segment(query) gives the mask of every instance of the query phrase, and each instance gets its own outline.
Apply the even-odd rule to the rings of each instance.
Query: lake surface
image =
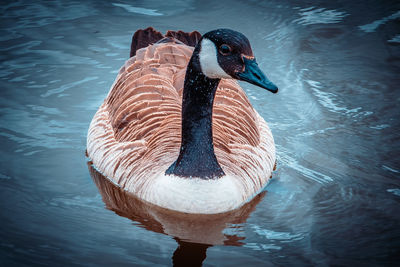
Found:
[[[145,265],[158,266],[186,264],[210,266],[284,266],[321,265],[360,266],[395,265],[400,259],[400,5],[397,1],[220,1],[3,1],[0,5],[0,200],[0,266],[106,266]],[[262,194],[239,211],[219,216],[186,218],[164,213],[116,190],[91,168],[85,156],[86,134],[91,119],[105,97],[121,66],[128,57],[132,33],[149,25],[165,33],[168,29],[205,32],[222,27],[238,30],[249,38],[260,66],[280,90],[276,96],[247,83],[241,83],[253,105],[269,124],[276,142],[278,165],[271,181]]]

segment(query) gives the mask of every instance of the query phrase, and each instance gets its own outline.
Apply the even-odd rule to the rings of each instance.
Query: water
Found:
[[[0,6],[0,137],[1,141],[0,182],[0,261],[2,266],[26,265],[64,266],[159,265],[185,264],[186,259],[205,266],[344,265],[395,265],[400,259],[400,133],[400,26],[400,4],[396,1],[232,1],[152,1],[50,1],[3,1]],[[128,57],[131,36],[135,30],[151,26],[163,32],[169,29],[206,32],[219,27],[228,27],[242,32],[249,37],[260,66],[281,89],[275,96],[249,84],[242,84],[254,106],[270,125],[277,145],[278,167],[264,193],[243,209],[223,216],[205,217],[179,217],[142,204],[112,187],[88,167],[85,156],[86,134],[91,119],[106,95],[120,67]],[[102,199],[104,192],[114,197]]]

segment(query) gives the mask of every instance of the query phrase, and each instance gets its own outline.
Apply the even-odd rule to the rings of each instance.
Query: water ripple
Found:
[[[364,117],[373,114],[373,112],[369,111],[361,111],[363,107],[357,107],[349,109],[350,108],[344,107],[336,103],[338,98],[334,93],[329,92],[325,92],[321,90],[322,86],[320,82],[311,80],[305,80],[310,86],[313,91],[315,96],[318,98],[318,102],[324,107],[331,111],[331,112],[347,114],[352,117]]]
[[[249,225],[254,231],[257,234],[264,237],[269,240],[300,240],[304,238],[305,237],[301,234],[293,234],[286,232],[277,232],[272,230],[264,229],[257,225],[253,224],[252,224],[250,225]]]
[[[400,34],[399,34],[395,36],[389,40],[388,41],[388,42],[393,43],[400,43]]]
[[[29,156],[39,152],[38,147],[43,148],[69,148],[81,146],[81,136],[85,134],[87,123],[70,121],[65,120],[63,114],[59,114],[58,110],[54,108],[43,107],[38,105],[28,105],[26,109],[0,108],[1,120],[0,135],[19,144],[18,149],[14,152],[25,152],[24,156]],[[55,118],[60,117],[60,119]]]
[[[87,77],[81,80],[66,84],[63,85],[57,88],[51,89],[46,92],[47,93],[41,94],[41,97],[48,97],[52,95],[61,93],[69,89],[87,82],[90,81],[98,79],[100,77],[94,76],[92,77]]]
[[[4,179],[9,180],[12,178],[10,176],[0,173],[0,179]]]
[[[391,20],[394,20],[400,18],[400,11],[397,11],[397,12],[391,15],[378,20],[376,20],[371,23],[360,26],[359,27],[361,30],[368,33],[375,32],[379,26],[380,26]]]
[[[324,129],[322,129],[314,130],[301,133],[296,136],[312,136],[318,134],[323,134],[327,132],[328,131],[332,130],[336,130],[338,128],[336,127],[328,127]]]
[[[298,156],[291,156],[292,153],[288,152],[290,151],[285,151],[286,149],[282,147],[278,147],[281,151],[280,157],[278,158],[278,162],[282,162],[284,165],[297,171],[303,175],[305,177],[321,184],[324,184],[329,183],[334,181],[331,177],[316,170],[311,169],[304,166],[297,160]]]
[[[267,244],[257,243],[256,243],[251,242],[247,243],[243,246],[254,250],[260,251],[264,251],[267,252],[271,250],[281,250],[282,248],[283,247],[271,244]]]
[[[39,3],[21,0],[19,1],[14,1],[10,4],[0,6],[0,10],[3,18],[18,18],[13,25],[13,29],[24,29],[30,27],[40,27],[54,23],[59,21],[76,19],[96,14],[96,10],[88,5],[83,5],[79,2],[73,3],[53,1],[51,4],[47,3]],[[67,8],[68,12],[64,12]]]
[[[259,236],[267,239],[269,243],[262,242],[246,242],[243,246],[255,250],[268,252],[271,250],[281,250],[283,246],[280,246],[280,243],[285,243],[302,240],[304,238],[303,234],[294,234],[287,232],[281,232],[265,229],[257,225],[253,224],[249,224],[249,227]]]
[[[400,196],[400,188],[396,188],[394,189],[387,189],[387,192],[391,193],[397,196]]]
[[[292,21],[301,25],[324,24],[330,24],[337,23],[341,22],[343,18],[349,15],[345,12],[338,11],[334,10],[330,10],[323,8],[307,7],[309,8],[304,8],[299,10],[299,14],[301,17],[297,19],[296,19]]]
[[[385,165],[382,165],[382,168],[389,171],[396,173],[400,173],[400,171],[392,168]]]
[[[154,9],[150,9],[139,7],[134,7],[130,5],[126,4],[114,3],[112,3],[112,5],[123,8],[124,9],[129,12],[152,16],[162,16],[163,14]]]

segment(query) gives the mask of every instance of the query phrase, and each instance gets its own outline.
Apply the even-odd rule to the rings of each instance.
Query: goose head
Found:
[[[242,33],[228,29],[218,29],[206,33],[199,42],[195,50],[198,56],[198,60],[200,67],[202,73],[209,78],[214,79],[235,79],[245,81],[263,88],[273,93],[277,93],[278,89],[276,85],[272,83],[260,69],[253,54],[249,41]]]

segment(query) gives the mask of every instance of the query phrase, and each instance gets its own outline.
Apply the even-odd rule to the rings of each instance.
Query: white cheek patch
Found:
[[[205,75],[210,78],[225,78],[232,79],[232,77],[225,72],[220,66],[218,62],[217,55],[217,49],[214,43],[208,39],[204,38],[203,39],[201,43],[201,49],[199,54],[199,58],[201,69],[204,75]]]

